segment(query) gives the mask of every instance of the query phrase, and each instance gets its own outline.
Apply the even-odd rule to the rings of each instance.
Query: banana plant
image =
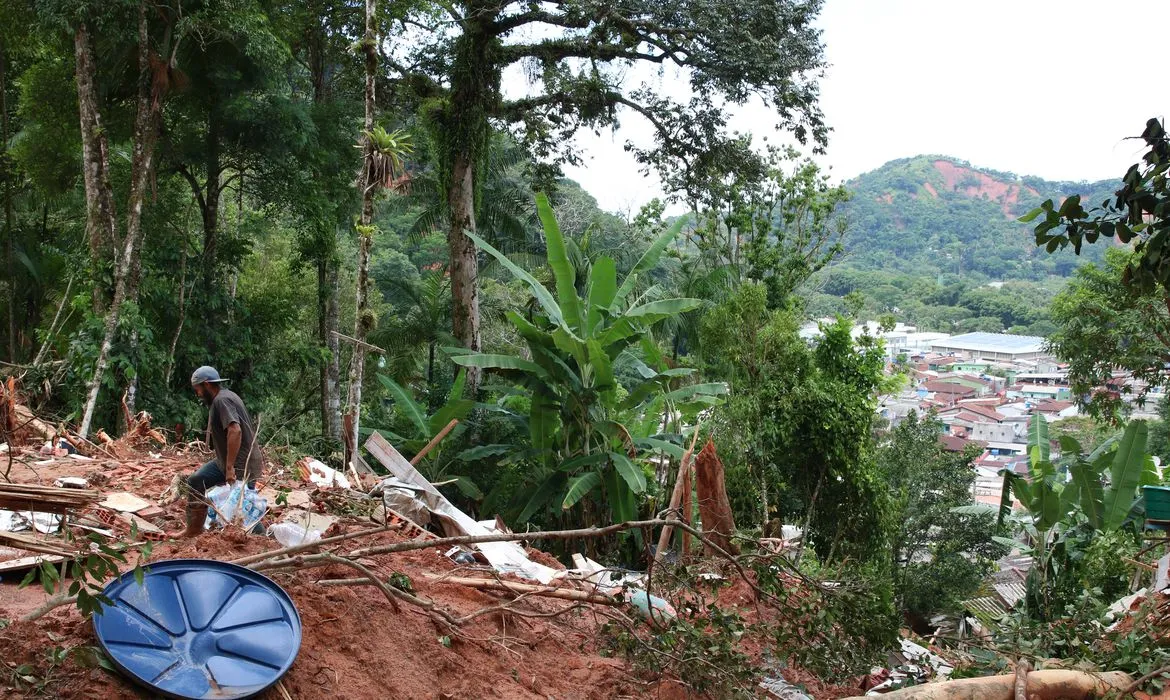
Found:
[[[1109,532],[1121,528],[1130,516],[1140,496],[1139,486],[1158,483],[1152,459],[1146,452],[1149,426],[1143,421],[1130,421],[1118,440],[1111,440],[1086,457],[1079,443],[1069,436],[1061,436],[1061,449],[1067,457],[1067,479],[1051,461],[1047,421],[1042,415],[1035,414],[1030,421],[1028,445],[1030,480],[1006,469],[1000,471],[1006,481],[1001,504],[1001,523],[1005,509],[1010,510],[1011,493],[1030,512],[1037,532],[1045,533],[1078,507],[1094,529]]]
[[[537,209],[547,244],[547,259],[555,280],[555,294],[498,250],[472,232],[466,233],[478,246],[529,288],[536,302],[535,311],[527,317],[513,311],[506,316],[528,347],[525,356],[449,351],[455,364],[493,371],[516,383],[530,397],[527,446],[479,446],[473,456],[512,451],[516,456],[535,463],[529,495],[517,518],[522,523],[551,504],[565,512],[599,494],[616,522],[634,519],[639,495],[647,491],[646,471],[639,460],[650,452],[681,453],[680,439],[649,432],[660,422],[663,412],[711,405],[728,387],[721,383],[695,383],[679,388],[675,384],[695,371],[687,368],[652,370],[637,354],[655,324],[699,307],[701,300],[686,298],[661,299],[645,303],[630,298],[640,276],[649,274],[682,227],[681,221],[656,239],[619,285],[615,260],[601,256],[591,264],[584,285],[578,286],[577,273],[547,197],[537,195]],[[641,379],[627,388],[616,381],[614,368],[617,363],[633,363]]]
[[[1034,601],[1045,616],[1052,614],[1048,578],[1060,575],[1062,567],[1072,558],[1067,537],[1085,522],[1092,533],[1101,534],[1121,529],[1136,516],[1134,508],[1140,504],[1139,486],[1159,482],[1152,459],[1146,452],[1148,425],[1143,421],[1131,421],[1118,439],[1108,441],[1087,457],[1076,439],[1065,436],[1060,440],[1066,468],[1062,473],[1051,460],[1047,423],[1043,416],[1037,414],[1032,417],[1029,427],[1029,460],[1030,480],[1005,469],[1000,472],[1005,479],[1000,511],[1000,524],[1006,512],[1010,512],[1012,493],[1031,516],[1023,525],[1030,543],[1005,541],[1029,552],[1037,559],[1029,589],[1035,592]]]

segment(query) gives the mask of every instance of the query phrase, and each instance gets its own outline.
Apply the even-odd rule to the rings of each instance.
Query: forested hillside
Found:
[[[950,157],[925,155],[890,162],[845,183],[851,198],[838,208],[847,230],[843,254],[835,264],[816,275],[805,290],[810,315],[823,316],[848,310],[850,302],[872,318],[885,313],[928,330],[948,332],[1007,332],[1046,336],[1056,329],[1049,316],[1049,304],[1073,272],[1087,261],[1100,261],[1107,246],[1087,247],[1080,257],[1068,249],[1050,253],[1036,246],[1032,229],[1017,219],[1049,198],[1057,202],[1078,193],[1087,204],[1112,197],[1120,181],[1107,180],[1092,183],[1055,181],[980,168]]]
[[[1036,247],[1031,228],[1015,220],[1047,199],[1059,201],[1072,194],[1081,194],[1085,202],[1099,203],[1112,196],[1120,184],[1115,179],[1090,183],[1059,182],[974,167],[968,163],[944,156],[925,155],[890,162],[845,183],[854,196],[842,209],[851,226],[847,244],[848,265],[861,269],[894,271],[932,275],[946,273],[982,275],[995,280],[1041,280],[1050,275],[1067,276],[1085,259],[1064,251],[1051,255]],[[1086,250],[1088,259],[1100,259],[1101,249]]]

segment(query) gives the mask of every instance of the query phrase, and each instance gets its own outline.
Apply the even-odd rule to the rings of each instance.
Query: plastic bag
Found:
[[[300,525],[294,523],[282,522],[269,527],[268,533],[278,541],[283,547],[288,547],[312,543],[321,539],[322,533],[316,529],[308,530]]]
[[[225,483],[206,491],[205,498],[211,505],[209,509],[205,525],[206,529],[225,527],[228,523],[241,524],[246,531],[252,530],[267,512],[267,499],[260,496],[258,491],[247,487],[243,481],[238,480],[232,484]],[[221,515],[227,522],[221,522]]]

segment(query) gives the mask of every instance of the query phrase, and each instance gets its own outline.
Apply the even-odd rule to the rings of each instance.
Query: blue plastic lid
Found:
[[[174,698],[242,698],[257,694],[275,683],[289,670],[299,650],[302,630],[299,614],[287,593],[273,581],[247,568],[214,560],[180,559],[153,562],[146,567],[141,587],[129,571],[107,585],[104,592],[114,603],[93,618],[97,640],[115,666],[135,681],[157,693]]]

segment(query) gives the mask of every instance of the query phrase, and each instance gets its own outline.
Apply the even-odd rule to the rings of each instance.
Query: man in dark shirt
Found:
[[[245,406],[237,394],[221,386],[224,381],[213,367],[202,366],[192,374],[191,383],[196,394],[209,408],[209,440],[216,456],[187,478],[188,497],[186,515],[186,530],[181,534],[189,538],[202,533],[208,507],[201,497],[214,486],[244,478],[252,488],[262,472],[262,460],[259,448],[256,444],[254,426]]]

